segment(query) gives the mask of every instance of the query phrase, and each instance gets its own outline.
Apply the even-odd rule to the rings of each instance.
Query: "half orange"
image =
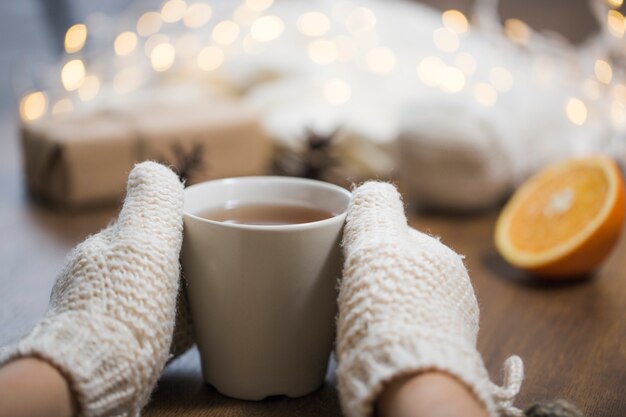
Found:
[[[616,162],[605,156],[596,155],[572,159],[551,165],[536,174],[520,187],[505,206],[498,219],[495,231],[495,242],[497,250],[512,265],[545,277],[561,278],[585,276],[594,271],[610,252],[620,235],[624,221],[626,206],[624,181]]]

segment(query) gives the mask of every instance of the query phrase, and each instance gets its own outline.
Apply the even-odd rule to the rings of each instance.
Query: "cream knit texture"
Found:
[[[377,182],[367,182],[354,190],[344,231],[343,246],[345,261],[342,281],[340,285],[337,346],[338,367],[337,378],[343,412],[349,417],[368,417],[372,415],[375,401],[387,382],[398,376],[429,370],[439,370],[454,375],[467,386],[484,405],[490,416],[521,416],[522,412],[511,405],[523,378],[523,364],[515,355],[505,362],[505,379],[504,388],[492,384],[476,345],[479,321],[479,309],[467,271],[460,256],[436,239],[408,227],[400,195],[392,184]]]
[[[153,162],[144,162],[136,166],[129,176],[127,195],[117,222],[77,246],[70,254],[65,267],[53,288],[48,312],[29,334],[15,345],[0,351],[0,364],[19,357],[34,356],[47,360],[59,369],[67,378],[77,401],[79,416],[137,416],[145,404],[168,358],[173,331],[179,282],[179,253],[182,241],[183,186],[171,169]]]

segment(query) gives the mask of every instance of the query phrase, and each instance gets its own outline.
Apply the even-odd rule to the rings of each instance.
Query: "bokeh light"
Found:
[[[366,60],[367,65],[371,71],[380,74],[385,74],[391,72],[395,68],[396,64],[396,57],[393,51],[388,48],[384,47],[376,47],[371,50],[367,53]]]
[[[566,115],[571,122],[576,125],[583,125],[587,118],[587,108],[583,101],[577,98],[569,98],[566,103],[565,108]]]
[[[283,20],[276,16],[264,16],[255,21],[250,28],[250,36],[255,40],[259,42],[269,42],[275,40],[283,34],[285,25],[284,26]]]
[[[78,89],[78,94],[79,98],[83,101],[88,101],[94,99],[97,95],[100,89],[100,81],[98,77],[94,75],[88,75],[85,79],[81,86]]]
[[[465,77],[462,71],[455,67],[446,67],[442,72],[441,77],[441,81],[440,86],[441,90],[447,93],[455,93],[459,92],[464,88],[465,84]]]
[[[150,59],[152,67],[154,70],[159,72],[164,71],[170,68],[174,63],[176,54],[175,49],[170,43],[162,43],[155,46],[150,55]]]
[[[186,27],[193,28],[199,28],[207,24],[210,20],[212,16],[213,12],[211,7],[209,4],[202,2],[196,2],[188,6],[186,10],[184,15],[183,22]]]
[[[180,20],[184,17],[187,6],[186,2],[182,0],[169,0],[164,3],[161,9],[161,18],[164,22],[168,23],[172,23],[176,22]]]
[[[75,53],[81,50],[85,44],[87,37],[87,28],[85,24],[75,24],[68,29],[65,36],[64,43],[64,48],[67,53]]]
[[[127,31],[119,34],[116,38],[114,42],[114,49],[116,54],[121,56],[128,55],[134,51],[137,45],[137,37],[135,33]]]
[[[325,84],[323,90],[324,97],[330,104],[337,105],[341,105],[346,103],[350,99],[351,95],[351,89],[348,83],[343,80],[339,79],[332,79]]]
[[[439,28],[434,31],[433,36],[433,40],[436,46],[441,50],[445,52],[451,53],[456,51],[459,47],[459,39],[457,34],[453,30],[446,28]]]
[[[457,33],[462,34],[467,32],[469,28],[469,23],[465,15],[461,12],[457,10],[451,9],[443,12],[442,17],[442,21],[445,27]]]
[[[320,65],[326,65],[330,64],[336,60],[338,55],[338,51],[336,45],[332,42],[328,40],[324,39],[319,39],[309,43],[307,50],[309,58],[314,62]]]
[[[321,36],[328,32],[330,28],[330,21],[328,17],[324,14],[320,12],[312,11],[303,14],[298,18],[297,25],[299,31],[304,35],[314,37]]]
[[[159,31],[162,25],[161,16],[158,12],[151,11],[145,13],[138,19],[136,28],[139,35],[146,37],[151,35]]]
[[[513,78],[511,72],[505,68],[501,67],[493,67],[490,72],[490,79],[491,83],[498,91],[502,92],[506,92],[512,89],[513,83]]]
[[[613,74],[612,69],[609,63],[603,60],[595,60],[594,70],[596,77],[600,82],[604,84],[608,84],[611,82]]]
[[[417,68],[417,73],[420,80],[427,86],[436,87],[440,85],[443,71],[446,67],[446,65],[439,57],[432,56],[422,59]]]
[[[498,95],[496,89],[492,85],[485,83],[478,83],[474,88],[473,92],[474,96],[478,103],[486,107],[492,107],[496,103]]]
[[[198,55],[197,59],[197,63],[199,68],[204,71],[212,71],[220,67],[224,60],[225,55],[221,48],[214,46],[209,46],[202,49]]]
[[[48,99],[45,93],[39,91],[27,94],[21,99],[19,109],[22,120],[27,121],[33,121],[42,117],[46,112],[48,105]]]
[[[224,20],[217,24],[213,29],[212,34],[213,40],[217,43],[221,45],[228,45],[234,43],[237,39],[240,33],[240,29],[238,24],[231,20]]]
[[[61,80],[63,85],[66,90],[71,91],[78,89],[84,81],[85,77],[85,67],[82,61],[77,59],[67,62],[63,67],[61,73]]]

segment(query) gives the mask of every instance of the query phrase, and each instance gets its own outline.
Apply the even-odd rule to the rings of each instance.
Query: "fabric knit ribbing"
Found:
[[[505,415],[520,415],[520,411],[512,406],[512,401],[518,390],[523,376],[521,360],[514,356],[507,361],[505,388],[498,387],[491,383],[481,357],[476,349],[479,315],[477,301],[461,257],[436,239],[408,227],[401,199],[396,189],[388,183],[367,182],[355,190],[348,212],[343,243],[345,262],[342,281],[340,286],[337,347],[338,364],[337,377],[342,407],[347,417],[370,417],[373,412],[373,404],[387,382],[398,376],[434,369],[450,373],[466,384],[484,405],[490,416]]]
[[[179,253],[182,241],[183,186],[171,170],[153,161],[136,165],[129,177],[127,195],[117,222],[77,246],[70,254],[65,267],[53,288],[49,308],[45,316],[23,340],[0,351],[0,364],[19,357],[34,356],[47,360],[66,376],[76,399],[80,416],[136,416],[147,401],[167,359],[172,338],[179,281]]]

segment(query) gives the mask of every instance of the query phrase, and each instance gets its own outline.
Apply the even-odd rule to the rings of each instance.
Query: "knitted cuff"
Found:
[[[384,337],[369,336],[339,360],[337,372],[338,386],[344,412],[348,417],[369,417],[373,415],[374,403],[382,392],[386,384],[395,378],[425,371],[437,370],[453,375],[465,384],[485,407],[491,417],[497,416],[491,392],[492,388],[486,369],[479,354],[474,347],[462,340],[429,331],[427,335],[412,331],[404,334],[391,334],[387,332]]]
[[[5,348],[0,354],[0,365],[17,358],[30,357],[37,357],[47,361],[58,369],[68,381],[78,406],[78,416],[85,417],[118,416],[136,416],[144,404],[136,402],[142,397],[132,387],[140,387],[139,370],[135,369],[140,362],[134,353],[141,352],[135,337],[128,328],[118,321],[102,315],[82,311],[65,313],[44,318],[28,335],[15,345]]]

